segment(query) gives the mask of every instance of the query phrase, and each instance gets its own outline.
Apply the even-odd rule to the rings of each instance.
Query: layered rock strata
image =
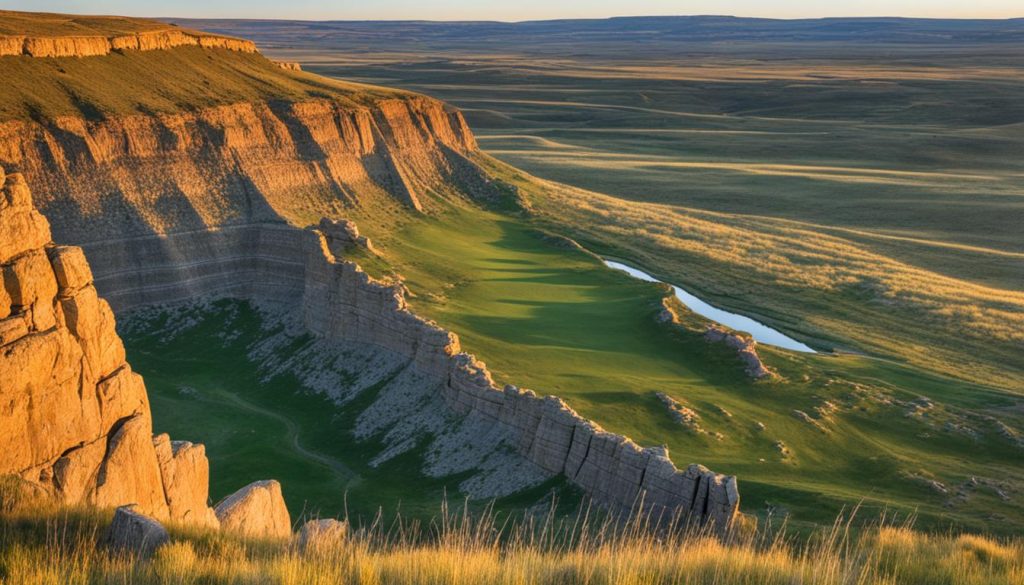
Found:
[[[65,504],[87,503],[103,507],[134,504],[138,512],[163,520],[210,522],[211,513],[207,505],[207,461],[201,447],[172,447],[163,435],[154,440],[148,400],[142,378],[127,365],[123,346],[114,329],[114,316],[108,304],[98,296],[87,261],[80,248],[52,245],[48,221],[33,207],[28,187],[20,175],[5,176],[0,169],[0,269],[4,281],[0,293],[0,403],[0,474],[13,474],[35,484]]]
[[[251,41],[178,29],[170,27],[164,30],[158,30],[111,36],[0,36],[0,56],[59,57],[87,57],[108,55],[112,52],[134,50],[143,51],[169,49],[181,46],[197,46],[205,48],[217,48],[248,53],[257,53],[256,45]]]
[[[465,158],[477,145],[462,116],[436,100],[415,96],[381,98],[365,105],[327,99],[295,103],[245,103],[172,114],[126,116],[98,121],[66,116],[42,123],[21,121],[0,122],[0,165],[24,173],[37,195],[37,206],[53,224],[57,240],[82,245],[129,237],[166,235],[259,223],[288,222],[304,226],[313,218],[337,216],[344,207],[359,206],[381,209],[403,205],[421,210],[432,203],[422,195],[426,190],[444,191],[448,185],[462,181],[469,165]],[[124,265],[110,265],[90,254],[90,260],[99,273]]]

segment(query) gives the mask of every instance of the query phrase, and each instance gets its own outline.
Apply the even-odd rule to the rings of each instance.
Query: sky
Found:
[[[833,16],[895,16],[949,18],[999,18],[1024,17],[1024,0],[640,0],[266,0],[0,0],[0,8],[18,10],[139,16],[305,19],[376,20],[426,19],[431,20],[490,20],[513,21],[559,18],[593,18],[636,15],[690,15],[705,14],[783,18],[809,18]]]

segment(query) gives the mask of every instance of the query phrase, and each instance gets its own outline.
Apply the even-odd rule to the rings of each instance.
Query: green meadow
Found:
[[[389,519],[397,515],[415,518],[433,517],[446,497],[454,505],[463,503],[458,493],[459,475],[436,480],[420,473],[422,445],[375,468],[369,462],[383,447],[374,441],[356,442],[350,432],[360,411],[371,403],[379,387],[370,387],[343,408],[307,388],[288,372],[265,379],[250,354],[251,345],[268,334],[261,314],[243,301],[223,300],[189,309],[196,324],[168,335],[168,314],[156,312],[135,319],[123,336],[133,368],[144,375],[153,413],[155,431],[205,444],[211,467],[211,499],[216,502],[252,481],[271,478],[281,481],[292,517],[346,517],[371,524],[379,512]],[[570,507],[579,499],[557,479],[530,491],[493,503],[498,510],[518,510],[554,492]],[[283,352],[291,353],[312,340],[302,336]]]
[[[684,328],[659,324],[655,318],[667,289],[604,267],[598,258],[541,229],[522,215],[457,202],[432,217],[410,217],[375,234],[372,221],[365,222],[381,255],[363,262],[373,275],[400,274],[409,288],[411,308],[459,334],[463,347],[485,361],[499,383],[511,383],[561,397],[582,414],[645,445],[667,445],[677,466],[697,462],[740,478],[743,510],[763,519],[788,517],[797,526],[830,522],[840,511],[860,504],[865,520],[885,513],[917,518],[918,526],[1003,532],[1024,522],[1024,509],[1014,499],[1003,501],[1020,486],[1019,452],[985,422],[974,439],[942,428],[948,419],[977,426],[983,413],[1002,412],[1016,404],[1013,396],[888,361],[853,355],[804,355],[760,346],[763,357],[781,375],[773,381],[750,381],[729,349],[702,340],[703,319],[684,313]],[[344,503],[365,518],[379,507],[413,516],[433,514],[446,491],[453,494],[459,478],[432,480],[417,475],[420,454],[413,452],[376,470],[367,464],[379,446],[354,441],[348,429],[373,392],[340,409],[302,387],[290,375],[261,381],[245,349],[263,335],[256,314],[221,304],[204,314],[202,326],[165,339],[158,320],[126,335],[130,362],[148,380],[157,430],[206,443],[211,460],[215,499],[256,478],[280,478],[294,510],[339,514]],[[700,431],[678,424],[654,393],[666,393],[699,413]],[[924,395],[942,405],[931,423],[908,418],[905,403]],[[498,505],[507,510],[534,502],[553,485]],[[955,500],[958,488],[972,476],[999,480],[969,488],[964,500]],[[1006,413],[1000,419],[1016,427],[1022,417]],[[798,419],[795,410],[811,413],[817,423]],[[940,481],[949,493],[938,493],[927,482]]]

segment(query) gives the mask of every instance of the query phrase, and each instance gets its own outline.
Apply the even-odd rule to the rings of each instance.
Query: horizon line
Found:
[[[643,14],[546,18],[515,20],[487,19],[456,19],[388,18],[290,18],[268,17],[226,16],[194,16],[172,15],[144,16],[119,13],[65,12],[22,10],[0,7],[0,11],[61,15],[111,17],[144,18],[156,20],[234,20],[257,21],[298,22],[344,22],[361,23],[384,22],[433,23],[476,23],[521,24],[549,22],[580,21],[598,21],[622,19],[659,18],[724,18],[742,20],[757,20],[786,22],[805,21],[850,20],[971,21],[985,21],[994,22],[1024,20],[1024,13],[1018,16],[996,17],[954,17],[886,15],[773,17],[767,16],[747,16],[732,14],[697,13],[693,14]]]

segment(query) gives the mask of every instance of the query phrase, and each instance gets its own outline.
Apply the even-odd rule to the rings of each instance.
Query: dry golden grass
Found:
[[[639,522],[617,529],[609,521],[590,526],[585,520],[500,523],[488,514],[474,521],[463,515],[446,515],[425,529],[399,523],[384,531],[378,523],[350,537],[303,549],[291,542],[248,542],[218,533],[173,532],[173,540],[147,559],[111,554],[94,545],[109,514],[78,510],[58,512],[39,519],[3,517],[0,538],[0,582],[5,585],[128,584],[236,584],[240,585],[417,584],[547,584],[642,585],[658,583],[745,584],[1018,584],[1024,576],[1024,541],[1002,541],[975,535],[927,535],[905,526],[872,528],[855,535],[848,522],[837,521],[832,528],[798,541],[781,531],[724,541],[700,532],[655,533]]]
[[[845,240],[816,232],[740,216],[682,209],[674,206],[630,202],[549,182],[548,202],[563,213],[572,212],[581,222],[596,222],[606,231],[628,241],[645,240],[658,249],[683,251],[705,257],[709,261],[735,266],[760,275],[767,282],[831,292],[854,288],[872,294],[878,302],[898,304],[927,318],[959,329],[967,335],[1004,341],[1024,342],[1024,293],[981,286],[917,268],[865,250]]]

